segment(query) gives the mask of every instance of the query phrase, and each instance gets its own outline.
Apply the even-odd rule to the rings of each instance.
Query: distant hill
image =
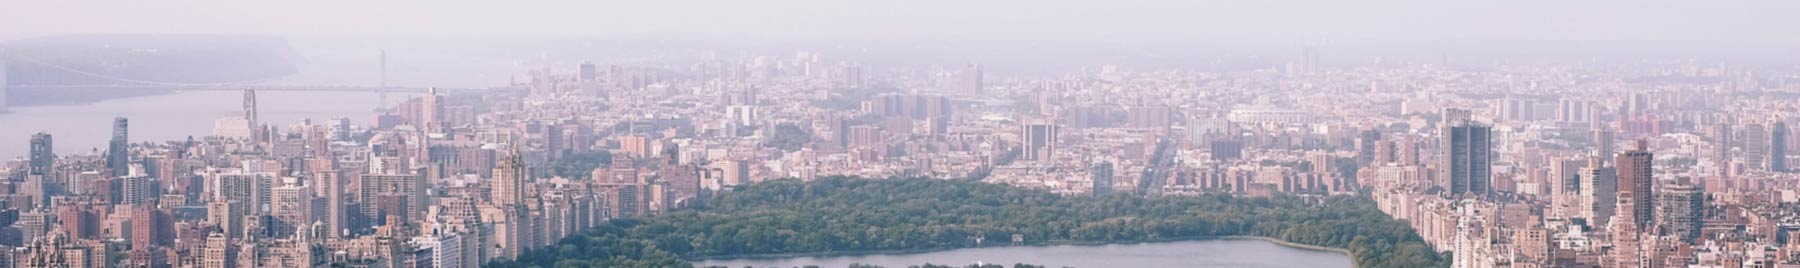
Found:
[[[272,36],[237,35],[57,35],[18,40],[0,44],[8,61],[8,85],[143,85],[142,81],[181,84],[235,83],[269,80],[297,73],[296,62],[300,60],[286,39]]]

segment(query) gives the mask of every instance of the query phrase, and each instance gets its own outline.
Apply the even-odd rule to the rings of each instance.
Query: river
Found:
[[[0,113],[0,163],[27,155],[30,136],[41,131],[52,135],[56,152],[61,155],[103,150],[110,136],[112,118],[122,116],[129,119],[129,137],[132,142],[178,140],[193,136],[197,138],[212,134],[215,120],[227,116],[240,115],[242,111],[242,93],[237,91],[183,91],[169,94],[109,99],[89,103],[10,107],[11,113]],[[258,91],[260,121],[283,127],[309,118],[317,122],[335,117],[347,117],[355,124],[366,124],[374,118],[379,102],[379,93],[343,92]],[[407,93],[389,93],[388,103],[395,103],[413,96]]]
[[[736,268],[743,267],[796,267],[815,265],[825,268],[842,268],[854,263],[878,265],[891,268],[900,268],[928,263],[960,266],[979,263],[1003,264],[1009,267],[1016,262],[1051,267],[1103,268],[1118,267],[1261,268],[1349,268],[1353,266],[1351,259],[1341,253],[1294,248],[1254,239],[1227,239],[1123,244],[1031,246],[972,248],[919,253],[760,258],[718,259],[697,261],[696,267],[720,266]]]

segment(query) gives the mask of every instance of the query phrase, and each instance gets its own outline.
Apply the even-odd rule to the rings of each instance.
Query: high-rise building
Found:
[[[1716,175],[1725,176],[1730,175],[1730,166],[1732,161],[1731,152],[1734,145],[1732,138],[1733,134],[1731,124],[1727,123],[1719,123],[1714,125],[1712,134],[1713,142],[1713,157],[1714,165],[1717,169]]]
[[[590,61],[585,61],[578,65],[578,79],[581,81],[592,81],[598,78],[597,75],[598,74],[596,65]]]
[[[1053,158],[1056,145],[1055,144],[1057,133],[1057,125],[1048,121],[1037,121],[1023,126],[1021,135],[1022,139],[1020,160],[1049,160]]]
[[[129,161],[128,120],[123,117],[119,117],[114,120],[112,135],[106,156],[106,165],[110,169],[113,176],[123,176],[127,174],[129,170]]]
[[[522,159],[522,154],[515,150],[504,158],[494,169],[490,195],[496,205],[503,207],[510,207],[524,204],[523,200],[524,196],[523,188],[526,182],[527,171]]]
[[[1581,215],[1586,218],[1591,226],[1605,226],[1615,213],[1618,197],[1616,171],[1610,167],[1605,167],[1600,157],[1593,157],[1588,162],[1589,166],[1582,170],[1579,180],[1583,184],[1581,188],[1582,200]]]
[[[1743,164],[1748,168],[1759,169],[1767,167],[1766,164],[1772,154],[1770,153],[1771,143],[1770,131],[1765,125],[1753,123],[1751,124],[1745,124],[1742,130]]]
[[[1767,165],[1767,169],[1772,172],[1788,172],[1786,154],[1788,133],[1788,129],[1785,122],[1778,121],[1771,124],[1769,129],[1770,133],[1768,136],[1769,144]]]
[[[1592,140],[1595,150],[1593,155],[1603,157],[1609,157],[1614,155],[1616,142],[1614,132],[1610,129],[1603,128],[1594,130]]]
[[[1663,186],[1656,198],[1657,223],[1665,234],[1679,237],[1684,241],[1691,241],[1700,235],[1703,213],[1705,206],[1705,193],[1684,178],[1679,181]]]
[[[983,65],[978,64],[969,64],[962,72],[962,88],[963,92],[978,94],[983,93],[985,86]]]
[[[1394,149],[1391,142],[1385,142],[1381,140],[1381,134],[1378,130],[1372,129],[1365,129],[1359,132],[1354,144],[1357,151],[1357,160],[1359,165],[1366,166],[1371,166],[1372,163],[1377,164],[1385,164],[1385,162],[1391,162],[1396,157],[1392,157]],[[1377,161],[1377,159],[1385,160],[1387,161]]]
[[[259,121],[258,120],[258,111],[256,94],[254,89],[246,89],[243,93],[243,117],[248,121],[248,128],[253,130],[258,128]]]
[[[138,204],[132,206],[131,210],[130,241],[133,249],[148,249],[154,246],[163,247],[172,246],[174,241],[174,225],[173,218],[154,204]]]
[[[344,234],[350,226],[349,221],[350,215],[346,209],[347,201],[345,182],[342,178],[341,172],[333,170],[312,173],[315,182],[320,182],[320,186],[325,188],[325,215],[320,217],[327,232],[326,237],[331,238],[344,238]]]
[[[419,111],[421,127],[429,132],[440,132],[444,128],[443,115],[444,109],[442,101],[442,97],[438,94],[436,87],[427,89],[426,94],[421,97],[420,111]]]
[[[1633,197],[1631,206],[1632,222],[1639,230],[1649,230],[1653,223],[1653,210],[1654,194],[1651,190],[1654,182],[1653,169],[1653,154],[1648,151],[1646,141],[1638,140],[1634,149],[1623,152],[1617,156],[1616,165],[1618,193],[1622,196],[1628,195]]]
[[[49,176],[54,167],[55,156],[53,148],[53,140],[50,134],[40,132],[33,135],[30,142],[28,165],[27,174]]]
[[[232,243],[230,238],[222,233],[215,232],[208,235],[205,242],[205,248],[201,255],[201,268],[233,268],[237,267],[236,262],[238,258],[236,255],[238,246]]]
[[[1442,128],[1441,147],[1438,163],[1438,168],[1442,169],[1440,183],[1442,188],[1449,194],[1486,194],[1490,192],[1492,160],[1491,127],[1464,120],[1450,122]]]
[[[1092,188],[1093,194],[1097,196],[1110,194],[1114,192],[1114,168],[1112,163],[1103,161],[1093,167],[1091,171],[1092,179]]]
[[[271,220],[266,227],[271,237],[290,237],[297,232],[304,232],[314,221],[314,215],[313,208],[314,200],[311,186],[295,181],[289,181],[280,186],[273,188],[270,209]]]

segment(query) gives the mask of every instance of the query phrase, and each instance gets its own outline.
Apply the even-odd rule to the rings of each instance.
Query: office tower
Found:
[[[204,252],[202,252],[201,261],[201,268],[235,268],[238,257],[236,256],[238,245],[233,244],[228,236],[218,232],[208,234],[206,239]]]
[[[650,143],[651,141],[646,137],[633,134],[620,138],[620,148],[626,156],[638,158],[648,157],[651,150]]]
[[[1491,159],[1492,151],[1490,127],[1466,120],[1450,122],[1442,128],[1441,147],[1438,163],[1442,176],[1440,183],[1446,192],[1453,195],[1466,193],[1479,194],[1486,194],[1490,192],[1491,172],[1492,164]]]
[[[280,186],[272,188],[270,211],[271,219],[267,226],[269,234],[273,237],[290,237],[297,233],[302,233],[315,222],[313,208],[314,200],[311,186],[294,180],[285,182]]]
[[[131,206],[131,222],[130,241],[133,249],[147,249],[153,246],[168,247],[173,245],[174,235],[174,224],[171,216],[158,208],[155,204],[137,204]]]
[[[27,175],[39,175],[50,176],[50,172],[54,167],[55,156],[53,148],[53,140],[50,134],[40,132],[33,135],[30,141]]]
[[[525,187],[527,172],[523,162],[521,153],[515,150],[507,155],[495,168],[491,188],[491,197],[496,205],[504,208],[524,204],[523,200],[524,196],[523,187]]]
[[[127,174],[129,170],[129,164],[128,120],[123,117],[119,117],[114,120],[113,130],[106,157],[106,165],[110,169],[113,176],[123,176]]]
[[[1767,162],[1770,158],[1770,148],[1771,139],[1769,130],[1765,125],[1752,123],[1744,125],[1742,132],[1743,141],[1742,142],[1744,165],[1749,168],[1765,168]]]
[[[384,221],[390,216],[396,216],[408,219],[418,219],[423,216],[423,208],[420,204],[424,204],[426,187],[424,183],[423,174],[413,173],[406,174],[360,174],[354,177],[359,180],[352,184],[358,185],[357,199],[363,206],[360,211],[366,219]],[[387,207],[382,206],[385,199]]]
[[[1610,157],[1614,155],[1616,141],[1615,143],[1614,132],[1609,128],[1602,128],[1593,130],[1592,141],[1595,147],[1594,155],[1602,157]]]
[[[1132,128],[1155,129],[1165,129],[1169,127],[1172,115],[1170,108],[1165,106],[1141,106],[1139,107],[1133,107],[1128,110],[1128,123]]]
[[[1588,113],[1588,102],[1581,100],[1564,98],[1558,101],[1557,114],[1557,121],[1564,123],[1580,123],[1587,122]]]
[[[1114,192],[1114,168],[1112,162],[1101,162],[1093,167],[1091,171],[1093,186],[1092,184],[1093,194],[1097,196],[1110,194]]]
[[[96,239],[100,237],[101,231],[101,225],[99,211],[94,204],[83,202],[81,203],[63,203],[56,206],[57,221],[61,227],[62,231],[74,239]]]
[[[425,95],[421,97],[420,111],[419,111],[421,127],[430,132],[441,132],[443,127],[443,110],[442,97],[438,94],[437,89],[434,87],[428,89]]]
[[[590,61],[585,61],[578,65],[578,79],[581,81],[592,81],[597,79],[597,68],[595,64]]]
[[[250,130],[258,129],[259,120],[256,95],[254,89],[246,89],[243,93],[243,116],[248,122]]]
[[[1664,185],[1656,197],[1657,222],[1665,234],[1679,237],[1684,241],[1691,241],[1699,236],[1703,217],[1702,212],[1705,208],[1705,193],[1697,186],[1693,184],[1685,177],[1673,183]]]
[[[346,208],[347,202],[346,187],[340,171],[333,170],[312,173],[319,186],[325,189],[325,215],[320,217],[327,232],[326,237],[331,238],[344,238],[345,233],[350,226],[349,215]]]
[[[244,219],[247,215],[248,208],[242,202],[235,200],[215,199],[206,203],[207,213],[207,222],[218,227],[228,237],[235,238],[243,236]]]
[[[219,173],[211,174],[213,182],[207,185],[215,186],[213,191],[217,200],[228,200],[241,202],[248,209],[246,213],[260,213],[259,208],[268,203],[269,191],[273,182],[274,175],[270,173]]]
[[[969,64],[962,72],[962,88],[963,92],[968,93],[980,94],[984,92],[985,82],[983,66],[979,64]]]
[[[1050,122],[1046,121],[1037,121],[1023,126],[1021,135],[1022,139],[1020,160],[1053,160],[1057,133],[1057,126]]]
[[[877,149],[885,147],[885,135],[881,128],[875,126],[857,125],[849,128],[849,148]]]
[[[1769,144],[1767,165],[1767,169],[1772,172],[1788,172],[1786,155],[1788,131],[1785,122],[1776,121],[1770,125],[1770,133],[1768,137]]]
[[[1719,123],[1714,125],[1712,136],[1713,140],[1713,156],[1714,165],[1717,169],[1717,175],[1726,176],[1730,175],[1731,150],[1734,146],[1731,124],[1727,123]]]
[[[1639,230],[1649,230],[1653,221],[1653,211],[1654,193],[1650,191],[1654,182],[1653,169],[1653,154],[1647,150],[1647,143],[1643,140],[1638,140],[1634,149],[1623,152],[1618,155],[1616,161],[1617,183],[1619,196],[1632,196],[1631,210],[1632,222]]]
[[[751,178],[750,171],[751,167],[749,162],[741,159],[724,161],[724,166],[722,169],[723,174],[721,184],[724,186],[734,186],[746,183],[752,182],[753,178]]]
[[[1589,167],[1583,170],[1579,179],[1583,185],[1580,190],[1582,194],[1582,214],[1588,221],[1591,226],[1605,226],[1615,213],[1618,197],[1616,171],[1612,168],[1603,166],[1604,164],[1600,157],[1591,157],[1588,163]]]
[[[1372,129],[1364,129],[1358,133],[1357,138],[1354,144],[1357,151],[1357,160],[1359,165],[1364,166],[1371,166],[1371,164],[1381,164],[1393,161],[1392,152],[1393,148],[1391,142],[1386,142],[1381,140],[1381,134],[1378,130]],[[1387,145],[1384,149],[1382,145]]]

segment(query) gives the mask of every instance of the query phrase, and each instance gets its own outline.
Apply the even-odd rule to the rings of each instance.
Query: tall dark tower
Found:
[[[1648,230],[1654,223],[1654,205],[1655,193],[1651,190],[1654,182],[1653,169],[1653,154],[1647,150],[1647,143],[1643,140],[1638,140],[1634,149],[1625,151],[1617,155],[1616,162],[1618,194],[1623,197],[1630,197],[1631,203],[1629,208],[1622,207],[1618,209],[1629,209],[1632,213],[1632,223],[1641,230]]]
[[[1445,118],[1456,118],[1456,120],[1446,121],[1440,133],[1442,139],[1438,165],[1442,168],[1440,184],[1448,194],[1454,195],[1468,193],[1480,195],[1490,193],[1490,188],[1492,163],[1491,159],[1492,149],[1490,132],[1491,127],[1476,123],[1459,116],[1449,116],[1453,114],[1467,114],[1466,110],[1453,110],[1447,112]]]
[[[243,106],[244,118],[248,121],[250,129],[254,129],[259,125],[258,117],[258,113],[256,95],[254,89],[246,89],[243,94]]]
[[[1092,193],[1097,196],[1101,196],[1113,193],[1114,189],[1114,168],[1112,162],[1102,162],[1092,167]]]
[[[1788,136],[1788,130],[1785,123],[1778,121],[1771,124],[1770,128],[1769,143],[1769,158],[1767,162],[1769,171],[1774,172],[1787,172],[1788,168],[1786,164],[1786,139]]]
[[[119,117],[114,120],[113,127],[112,138],[109,144],[106,160],[107,167],[109,168],[114,176],[126,176],[129,170],[128,125],[128,120],[123,117]]]
[[[49,171],[53,168],[55,158],[53,148],[53,141],[51,135],[41,132],[32,136],[30,140],[28,174],[33,175],[49,175]]]

